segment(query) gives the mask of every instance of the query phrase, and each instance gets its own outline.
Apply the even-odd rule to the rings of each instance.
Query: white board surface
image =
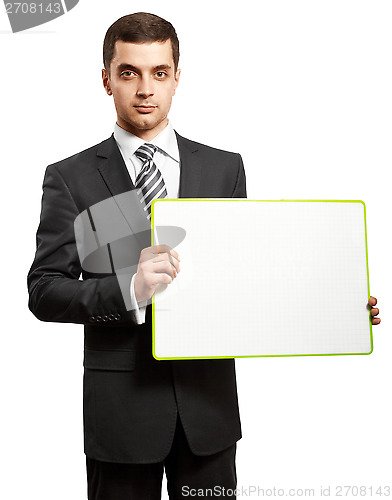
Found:
[[[154,244],[167,244],[177,250],[181,259],[181,271],[171,284],[161,286],[155,293],[153,304],[153,354],[157,359],[264,356],[350,354],[366,354],[372,352],[372,335],[367,302],[369,297],[366,234],[365,205],[360,201],[270,201],[235,199],[206,200],[180,199],[176,200],[156,200],[153,205]],[[166,231],[168,227],[185,229],[185,237],[179,244],[177,231]]]

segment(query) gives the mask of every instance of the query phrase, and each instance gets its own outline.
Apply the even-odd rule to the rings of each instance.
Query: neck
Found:
[[[146,142],[151,142],[168,124],[169,120],[168,121],[168,117],[152,129],[145,130],[143,129],[138,129],[127,123],[119,119],[117,121],[117,125],[128,132],[140,138]]]

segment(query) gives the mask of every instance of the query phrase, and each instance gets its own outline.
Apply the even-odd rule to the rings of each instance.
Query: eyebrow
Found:
[[[123,63],[118,65],[117,69],[121,72],[127,70],[131,70],[136,72],[140,72],[140,69],[130,64],[126,63]],[[171,66],[167,64],[163,64],[156,66],[151,70],[155,72],[161,70],[166,70],[171,69]]]

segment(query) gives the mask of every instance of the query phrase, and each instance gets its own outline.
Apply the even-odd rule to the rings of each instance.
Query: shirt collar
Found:
[[[168,155],[177,162],[179,162],[179,151],[176,136],[173,128],[169,122],[165,128],[153,139],[148,143],[156,145],[162,153]],[[121,151],[125,157],[130,158],[143,143],[147,142],[142,139],[129,132],[122,128],[116,123],[114,129],[114,137]]]

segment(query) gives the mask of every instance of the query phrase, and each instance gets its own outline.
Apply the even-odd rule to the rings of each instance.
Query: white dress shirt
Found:
[[[175,133],[170,123],[168,124],[158,135],[147,143],[155,145],[158,148],[154,155],[154,162],[161,173],[165,183],[168,198],[179,198],[180,161],[178,145]],[[141,160],[135,155],[136,150],[147,141],[138,137],[123,129],[116,122],[114,130],[114,137],[122,155],[131,178],[134,184],[143,164]],[[131,302],[132,308],[135,312],[137,324],[141,324],[145,322],[145,314],[147,303],[138,303],[135,296],[134,285],[135,274],[133,275],[130,286]]]

